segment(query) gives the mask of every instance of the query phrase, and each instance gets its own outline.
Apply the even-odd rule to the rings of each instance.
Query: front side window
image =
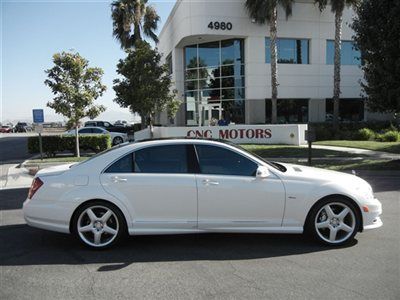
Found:
[[[360,65],[361,61],[360,57],[361,57],[360,51],[356,49],[353,42],[351,41],[342,41],[341,44],[341,65]],[[334,41],[332,40],[327,40],[326,49],[326,64],[331,65],[335,64],[334,63]]]
[[[203,174],[227,175],[240,176],[255,176],[258,165],[252,161],[245,157],[233,151],[221,147],[206,145],[195,145],[198,157],[200,168],[200,172]]]
[[[163,146],[157,146],[149,147],[135,151],[134,154],[134,173],[189,173],[188,162],[187,145],[165,145]]]
[[[277,49],[278,63],[287,64],[309,64],[309,39],[294,39],[282,38],[277,40]],[[270,63],[271,59],[270,38],[265,38],[266,59],[266,63]]]

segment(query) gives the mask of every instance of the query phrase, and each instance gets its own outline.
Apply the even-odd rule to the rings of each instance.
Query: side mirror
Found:
[[[269,169],[265,166],[259,166],[257,169],[256,174],[256,178],[264,179],[265,178],[269,177],[270,173]]]

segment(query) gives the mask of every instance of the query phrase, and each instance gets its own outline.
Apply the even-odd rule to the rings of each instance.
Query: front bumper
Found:
[[[366,205],[368,208],[368,213],[363,210],[362,215],[363,213],[363,230],[368,230],[378,228],[382,226],[383,224],[382,220],[381,220],[380,216],[382,213],[382,206],[381,202],[377,199],[372,199],[374,200]]]

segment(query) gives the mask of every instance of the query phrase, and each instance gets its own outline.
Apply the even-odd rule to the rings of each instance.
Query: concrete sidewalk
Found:
[[[370,150],[357,148],[342,147],[336,146],[315,145],[311,145],[313,149],[323,149],[328,150],[339,151],[354,154],[360,154],[368,156],[372,158],[378,159],[399,160],[400,160],[400,154],[390,153],[387,152]],[[308,145],[302,145],[302,147],[308,147]]]
[[[30,187],[32,182],[33,176],[29,174],[29,170],[25,168],[21,167],[17,164],[4,164],[0,166],[0,189],[23,188]]]

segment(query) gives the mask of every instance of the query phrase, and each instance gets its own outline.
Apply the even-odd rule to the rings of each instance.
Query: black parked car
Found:
[[[129,131],[132,131],[132,128],[128,127],[116,126],[111,123],[107,121],[100,121],[92,120],[94,121],[89,121],[85,122],[84,126],[87,127],[100,127],[105,129],[111,132],[114,132],[129,133]]]
[[[32,126],[25,122],[18,122],[15,126],[14,131],[17,132],[29,132],[33,131],[33,130]]]

